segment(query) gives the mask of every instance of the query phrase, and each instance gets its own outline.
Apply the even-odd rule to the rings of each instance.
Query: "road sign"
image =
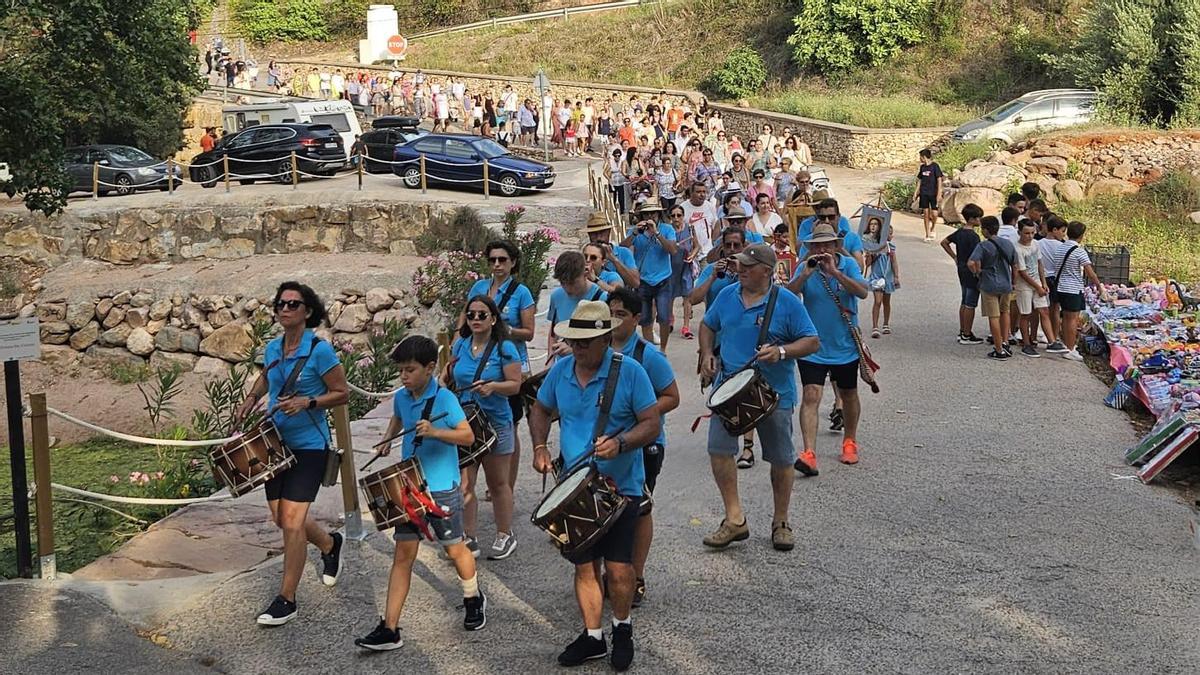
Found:
[[[39,359],[40,352],[39,326],[36,318],[26,318],[0,322],[0,361],[9,361]]]
[[[401,56],[405,54],[407,49],[408,44],[407,39],[400,35],[392,35],[387,42],[387,48],[389,53],[396,56]]]

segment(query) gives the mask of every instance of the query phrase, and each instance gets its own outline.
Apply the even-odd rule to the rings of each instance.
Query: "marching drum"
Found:
[[[729,434],[739,437],[752,430],[764,419],[774,412],[778,406],[779,396],[757,368],[748,367],[736,372],[714,389],[710,394],[707,406],[721,421]]]
[[[359,483],[378,530],[382,531],[418,520],[423,520],[429,510],[427,505],[433,502],[427,486],[419,460],[415,456],[384,468],[361,478]]]
[[[613,480],[599,474],[595,466],[590,463],[585,463],[565,476],[541,501],[531,517],[532,523],[548,533],[564,555],[590,547],[606,533],[631,501],[619,493]]]
[[[494,448],[497,442],[497,435],[494,428],[478,404],[473,402],[462,403],[463,410],[476,440],[469,446],[458,446],[459,469],[467,468],[477,463]]]
[[[541,386],[550,370],[550,367],[536,374],[532,375],[521,383],[520,391],[525,407],[525,413],[528,416],[537,400],[538,393]],[[551,422],[558,420],[558,415],[556,411],[551,418]]]
[[[267,417],[253,429],[222,445],[213,448],[209,455],[214,476],[218,482],[226,486],[234,497],[239,496],[250,491],[296,464],[295,456],[283,443],[273,422]]]

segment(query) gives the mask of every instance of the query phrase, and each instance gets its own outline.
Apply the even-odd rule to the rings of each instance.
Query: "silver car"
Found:
[[[964,142],[987,141],[995,148],[1004,147],[1030,134],[1069,127],[1089,122],[1095,113],[1098,96],[1095,91],[1084,89],[1053,89],[1034,91],[1004,104],[980,118],[961,125],[951,134],[954,140]]]

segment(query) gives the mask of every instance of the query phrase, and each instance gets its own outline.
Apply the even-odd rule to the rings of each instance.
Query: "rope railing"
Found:
[[[388,392],[374,392],[368,391],[358,386],[348,382],[348,388],[352,391],[368,398],[383,399],[391,397],[402,390],[404,387],[400,387]]]
[[[224,438],[204,440],[178,440],[144,437],[111,430],[80,419],[66,413],[53,408],[47,407],[46,412],[73,424],[110,437],[129,442],[144,445],[168,447],[182,447],[199,448],[220,445],[236,440],[239,436],[232,436]]]
[[[51,482],[50,487],[58,491],[98,500],[129,505],[164,506],[183,506],[193,504],[227,500],[233,498],[227,489],[223,489],[207,497],[171,499],[161,498],[144,498],[105,494],[63,485],[58,483]]]

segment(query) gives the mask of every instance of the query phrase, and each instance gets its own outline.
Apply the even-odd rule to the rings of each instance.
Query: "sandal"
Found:
[[[755,462],[755,457],[753,451],[753,441],[744,442],[742,453],[737,460],[736,464],[738,469],[748,469],[753,467]]]
[[[882,329],[882,333],[886,335],[891,334],[892,330],[891,332],[890,326],[885,324]]]
[[[873,329],[872,334],[871,332],[871,337],[877,339],[881,337],[881,334],[879,329]]]
[[[682,338],[689,340],[694,339],[694,335],[689,326],[684,326],[681,331]]]
[[[834,408],[830,414],[830,431],[841,431],[844,427],[844,419],[842,410],[839,408]]]

